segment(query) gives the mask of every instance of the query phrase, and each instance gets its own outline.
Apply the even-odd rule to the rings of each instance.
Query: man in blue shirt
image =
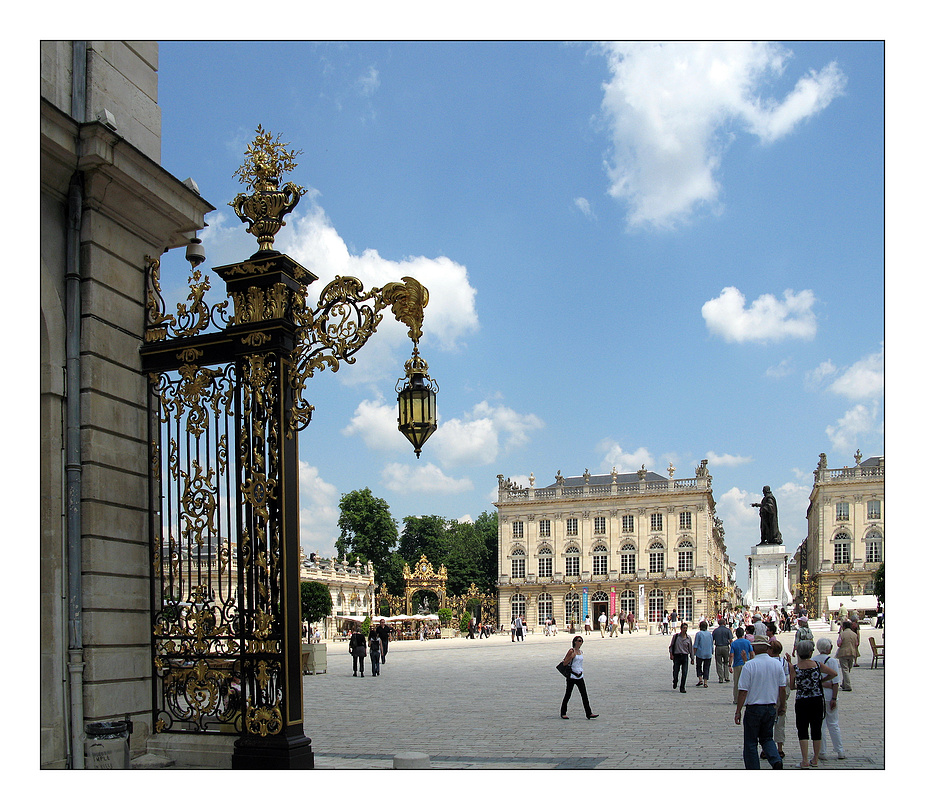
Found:
[[[754,651],[751,642],[745,638],[745,630],[741,627],[736,628],[736,640],[732,642],[730,649],[732,654],[733,676],[733,702],[736,702],[738,697],[738,684],[742,668],[747,661],[754,657]]]
[[[730,653],[730,646],[733,640],[733,635],[729,628],[725,625],[725,620],[721,616],[718,620],[718,625],[712,632],[714,647],[714,653],[716,661],[716,669],[719,682],[729,682]]]

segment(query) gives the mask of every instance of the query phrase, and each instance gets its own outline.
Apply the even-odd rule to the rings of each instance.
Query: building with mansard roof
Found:
[[[807,536],[795,554],[790,568],[791,590],[807,608],[812,617],[837,610],[840,602],[850,605],[858,597],[872,597],[874,593],[874,575],[884,559],[885,531],[885,468],[883,456],[874,456],[864,459],[859,449],[855,456],[855,465],[835,468],[828,468],[826,454],[821,454],[814,476],[814,483],[807,512]],[[861,600],[870,606],[873,599]]]
[[[560,628],[567,628],[570,622],[580,623],[589,615],[596,630],[601,612],[609,616],[622,611],[634,613],[640,621],[653,622],[675,608],[683,619],[690,621],[714,614],[734,598],[734,567],[726,551],[722,522],[716,514],[710,474],[704,459],[691,478],[675,478],[672,466],[668,478],[643,468],[633,473],[617,473],[563,477],[560,472],[552,484],[537,488],[533,474],[528,487],[522,487],[499,475],[498,508],[499,617],[504,623],[521,614],[532,628],[553,617]]]

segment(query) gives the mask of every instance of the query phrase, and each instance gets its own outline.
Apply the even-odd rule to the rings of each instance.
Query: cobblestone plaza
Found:
[[[672,689],[667,636],[640,633],[602,638],[598,632],[584,635],[585,675],[592,709],[601,717],[587,721],[577,692],[572,695],[568,722],[558,717],[565,681],[553,667],[567,652],[572,636],[563,632],[552,638],[530,633],[524,642],[511,643],[509,634],[485,639],[455,639],[392,642],[381,677],[372,678],[368,658],[365,679],[354,678],[346,643],[328,643],[328,674],[304,677],[305,729],[312,742],[317,769],[391,769],[396,752],[428,753],[432,769],[742,769],[742,727],[735,725],[731,683],[717,683],[714,670],[707,689],[697,688],[692,666],[686,695]],[[818,770],[877,769],[885,768],[885,668],[871,669],[870,635],[880,642],[883,631],[863,629],[860,665],[852,671],[852,692],[840,694],[840,721],[847,759],[821,762]],[[788,705],[784,769],[799,769],[800,757],[791,697]],[[792,650],[793,633],[780,635],[786,651]],[[816,632],[817,640],[822,634],[835,640],[835,633]]]

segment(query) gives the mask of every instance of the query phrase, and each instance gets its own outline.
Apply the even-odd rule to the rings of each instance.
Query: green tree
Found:
[[[369,487],[342,495],[340,503],[341,514],[338,523],[341,535],[335,544],[339,555],[362,562],[373,562],[377,583],[382,583],[381,570],[395,566],[392,557],[398,538],[397,522],[392,518],[387,501],[373,496]]]
[[[395,595],[404,594],[404,579],[403,572],[406,561],[396,551],[392,553],[381,568],[375,568],[375,572],[377,584],[385,584],[390,594]]]
[[[885,564],[881,563],[874,576],[874,593],[881,604],[885,604]]]
[[[497,581],[497,515],[484,512],[473,523],[452,521],[448,528],[447,554],[445,560],[448,576],[447,587],[449,594],[458,595],[466,591],[471,583],[488,594],[494,591]]]
[[[413,567],[424,554],[428,560],[437,570],[445,561],[447,546],[447,523],[444,518],[434,515],[427,516],[413,516],[405,517],[397,553]]]
[[[323,583],[315,581],[302,581],[300,585],[301,613],[302,619],[307,622],[310,626],[333,613],[333,603],[328,586]]]

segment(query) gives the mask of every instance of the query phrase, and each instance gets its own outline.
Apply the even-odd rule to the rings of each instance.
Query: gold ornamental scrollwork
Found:
[[[336,373],[342,362],[351,364],[356,362],[355,354],[363,347],[381,323],[384,309],[389,306],[398,321],[409,327],[409,335],[416,343],[422,335],[423,311],[429,300],[428,289],[412,278],[404,277],[402,283],[394,282],[366,291],[358,278],[337,276],[321,291],[316,309],[311,310],[306,303],[304,292],[293,294],[293,318],[297,326],[297,344],[288,378],[296,396],[288,429],[301,430],[310,422],[313,408],[304,398],[307,380],[326,368]]]
[[[281,733],[283,729],[282,714],[278,706],[268,707],[260,706],[256,707],[248,706],[246,720],[246,729],[249,734],[264,737]]]
[[[276,234],[285,223],[284,217],[295,208],[305,191],[301,186],[290,182],[280,187],[282,175],[295,169],[297,165],[294,159],[302,152],[285,149],[289,144],[282,143],[260,125],[256,129],[256,137],[246,150],[247,159],[233,175],[252,190],[251,194],[239,193],[230,204],[238,217],[248,225],[247,231],[257,238],[260,252],[268,252],[272,250]]]

